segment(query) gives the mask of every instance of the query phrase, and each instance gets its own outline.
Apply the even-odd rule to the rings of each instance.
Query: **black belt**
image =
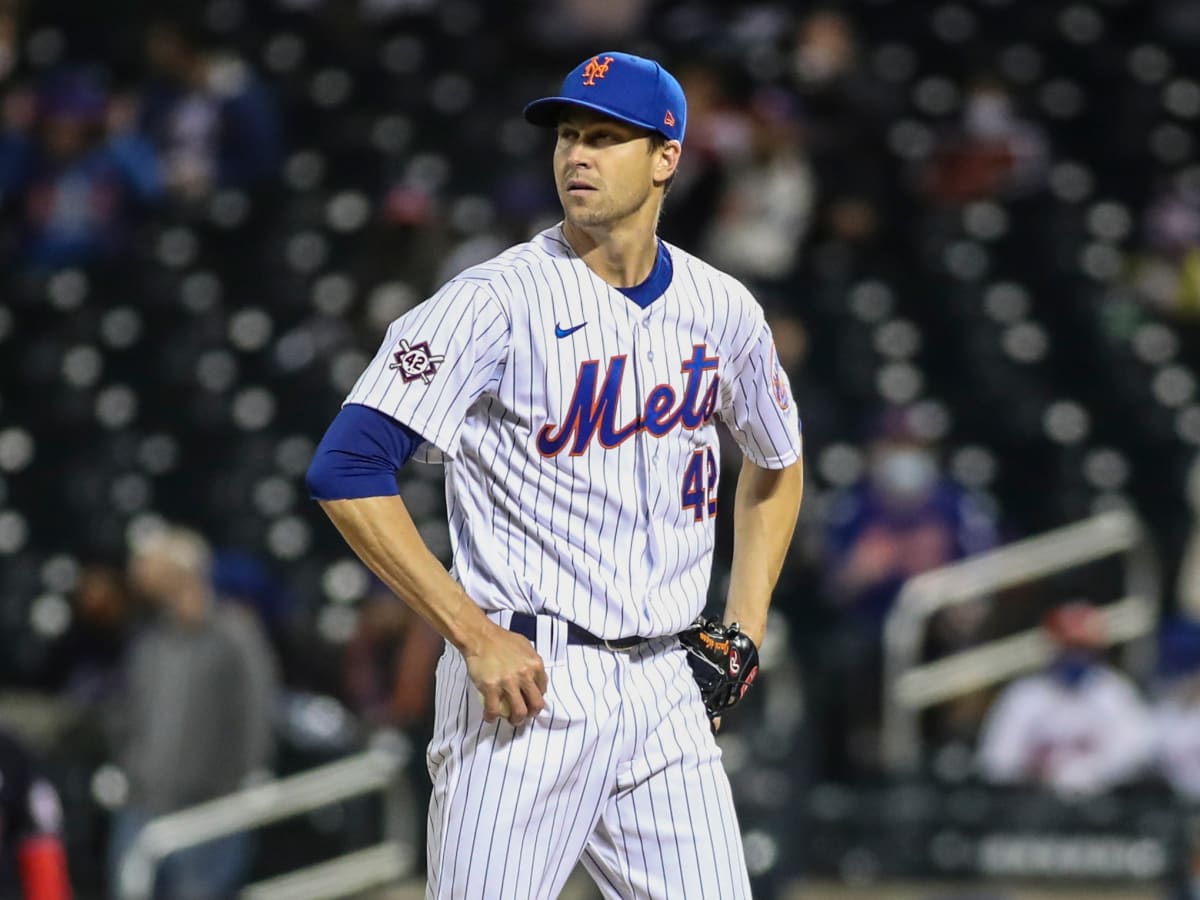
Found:
[[[616,639],[605,639],[597,636],[568,620],[567,624],[567,642],[572,645],[601,646],[611,650],[622,651],[633,649],[647,640],[645,637],[635,636]],[[536,643],[537,637],[537,616],[514,612],[508,630],[522,635]]]

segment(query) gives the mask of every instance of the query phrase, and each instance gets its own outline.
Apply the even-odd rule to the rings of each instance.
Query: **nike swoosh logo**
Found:
[[[557,338],[561,339],[567,337],[584,327],[587,323],[585,322],[568,328],[564,328],[556,323],[555,332]]]

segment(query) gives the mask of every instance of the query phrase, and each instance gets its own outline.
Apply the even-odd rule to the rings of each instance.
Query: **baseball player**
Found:
[[[554,898],[580,860],[606,897],[749,897],[748,880],[734,807],[709,720],[737,701],[753,677],[770,596],[795,524],[802,492],[801,442],[796,409],[761,309],[742,284],[655,236],[660,207],[683,148],[687,105],[678,81],[653,60],[607,51],[582,62],[565,79],[560,94],[527,105],[526,120],[556,130],[553,169],[564,221],[452,279],[430,298],[395,321],[321,442],[308,473],[308,487],[361,560],[448,640],[437,670],[435,729],[427,754],[433,784],[428,823],[428,897]],[[718,488],[717,419],[726,424],[745,455],[733,509],[737,537],[723,625],[698,621],[710,578]],[[454,566],[448,574],[423,543],[397,492],[396,470],[412,457],[444,463]]]

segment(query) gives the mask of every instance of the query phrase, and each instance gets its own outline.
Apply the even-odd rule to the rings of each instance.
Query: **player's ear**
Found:
[[[681,151],[680,141],[670,140],[662,144],[657,150],[654,171],[654,179],[657,184],[664,184],[674,176],[679,162]]]

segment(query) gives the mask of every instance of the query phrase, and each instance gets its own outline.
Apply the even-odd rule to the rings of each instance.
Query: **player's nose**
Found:
[[[570,171],[579,168],[587,168],[590,164],[590,154],[584,142],[580,141],[575,141],[565,150],[564,159]]]

